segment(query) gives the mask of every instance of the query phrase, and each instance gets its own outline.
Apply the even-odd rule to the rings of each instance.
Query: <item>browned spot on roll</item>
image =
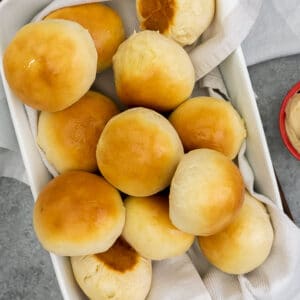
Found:
[[[172,23],[174,18],[176,5],[174,0],[141,0],[139,3],[139,9],[143,18],[145,19],[141,25],[143,29],[155,30],[159,30],[160,33],[164,33],[168,29]]]
[[[123,273],[132,269],[133,269],[136,264],[137,264],[138,256],[137,252],[123,239],[119,238],[111,248],[107,251],[103,253],[95,254],[96,257],[105,264],[112,269]]]

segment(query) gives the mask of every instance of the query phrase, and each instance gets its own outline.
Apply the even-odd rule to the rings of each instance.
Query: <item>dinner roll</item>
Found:
[[[226,227],[234,218],[239,211],[242,205],[244,197],[244,185],[242,177],[238,168],[231,160],[221,153],[210,149],[198,149],[185,154],[179,164],[171,183],[170,192],[170,218],[173,224],[182,231],[196,235],[204,236],[211,235],[220,231]]]
[[[113,299],[132,300],[141,300],[145,299],[150,289],[151,284],[152,272],[151,261],[141,256],[122,239],[118,239],[114,245],[107,252],[85,256],[71,257],[71,262],[75,278],[77,282],[89,299],[96,300],[109,300]]]
[[[180,44],[183,45],[189,45],[195,42],[201,34],[205,31],[212,21],[215,13],[215,0],[167,0],[169,1],[161,0],[137,0],[136,3],[137,15],[140,22],[140,27],[143,29],[148,29],[158,31],[167,36],[172,38]]]
[[[217,99],[210,97],[197,97],[186,101],[179,106],[171,115],[169,119],[172,124],[175,128],[179,135],[186,151],[188,151],[199,148],[207,148],[216,150],[223,153],[231,159],[235,158],[238,153],[242,143],[246,136],[246,130],[243,121],[237,112],[229,102],[221,99]]]
[[[91,3],[89,4],[85,4],[61,8],[50,13],[45,19],[65,19],[77,22],[89,31],[94,41],[97,51],[98,56],[97,71],[102,71],[112,65],[112,58],[118,47],[125,37],[122,21],[118,14],[111,8],[105,5],[97,3]]]
[[[232,223],[222,231],[214,235],[207,237],[199,237],[199,244],[204,255],[211,263],[224,272],[232,274],[242,274],[250,272],[262,264],[266,259],[271,251],[274,235],[273,230],[267,210],[263,204],[247,193],[245,193],[245,199],[244,204],[240,212]]]
[[[96,153],[98,166],[102,174],[110,183],[126,194],[134,196],[148,196],[156,193],[167,187],[170,183],[178,163],[183,154],[183,148],[180,140],[175,130],[165,117],[152,110],[144,108],[134,108],[125,111],[118,115],[113,117],[106,125],[100,137],[97,147]]]
[[[64,110],[52,113],[48,112],[42,112],[39,117],[37,141],[42,150],[44,151],[49,162],[51,162],[59,173],[71,170],[81,170],[93,172],[97,170],[96,153],[96,147],[103,128],[111,117],[118,113],[118,109],[112,100],[97,92],[89,91],[76,103]]]
[[[194,236],[183,232],[174,227],[169,218],[169,209],[168,198],[163,196],[157,195],[143,198],[139,197],[129,197],[125,200],[126,218],[125,224],[122,235],[125,239],[138,253],[147,258],[155,260],[160,260],[183,254],[190,248],[194,240]]]
[[[97,58],[97,53],[92,39],[89,33],[80,25],[74,22],[63,20],[50,20],[27,24],[18,31],[14,38],[5,51],[3,61],[5,75],[11,89],[20,100],[26,104],[38,110],[52,111],[58,111],[66,108],[75,102],[86,93],[92,84],[96,76]]]
[[[152,108],[159,111],[165,111],[173,109],[190,96],[193,90],[195,77],[194,70],[190,58],[183,48],[173,41],[162,35],[157,32],[147,30],[134,34],[121,44],[113,58],[113,66],[117,93],[120,99],[125,105],[132,106],[142,106]]]
[[[117,190],[114,188],[102,178],[90,173],[79,171],[71,171],[58,176],[49,182],[40,193],[34,207],[33,221],[34,229],[39,240],[45,249],[58,255],[69,256],[76,256],[92,254],[105,251],[112,246],[115,241],[121,234],[125,220],[125,212],[121,197]]]

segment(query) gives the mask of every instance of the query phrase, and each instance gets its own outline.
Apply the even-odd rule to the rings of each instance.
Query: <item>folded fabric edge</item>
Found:
[[[222,23],[218,20],[213,21],[212,28],[207,30],[203,37],[202,43],[196,47],[189,53],[195,69],[196,75],[196,80],[198,80],[204,76],[216,67],[231,54],[234,50],[238,48],[246,37],[257,18],[262,4],[262,0],[256,0],[249,3],[249,1],[244,0],[239,2],[238,6],[224,19]],[[215,30],[217,26],[220,30]],[[239,26],[241,22],[243,26]],[[210,52],[210,56],[206,54]]]

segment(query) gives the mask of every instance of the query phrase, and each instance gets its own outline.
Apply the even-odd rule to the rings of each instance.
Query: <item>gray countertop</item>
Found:
[[[31,222],[33,201],[29,187],[15,180],[6,178],[0,178],[0,280],[0,299],[9,300],[62,299],[48,253],[41,248],[34,235]],[[250,75],[254,90],[257,95],[257,100],[274,166],[296,223],[300,227],[300,163],[289,154],[282,143],[278,129],[278,114],[282,99],[290,87],[300,79],[300,55],[298,55],[266,62],[249,68]]]
[[[296,82],[300,81],[300,55],[290,56],[291,57],[282,58],[263,63],[250,67],[249,71],[254,91],[257,96],[257,102],[262,120],[273,164],[287,201],[296,224],[300,227],[300,161],[297,161],[288,151],[281,140],[278,123],[278,116],[282,100],[288,91]]]

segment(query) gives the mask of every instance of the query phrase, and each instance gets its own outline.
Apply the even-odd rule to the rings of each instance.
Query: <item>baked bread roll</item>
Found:
[[[94,80],[96,75],[97,59],[97,53],[92,39],[89,33],[80,25],[74,22],[63,20],[48,20],[35,23],[31,23],[26,25],[19,30],[5,51],[3,59],[4,72],[9,85],[12,90],[21,101],[29,106],[39,110],[54,112],[64,109],[76,102],[88,91]]]
[[[99,138],[104,127],[111,117],[119,113],[118,109],[112,100],[97,92],[88,91],[81,99],[71,106],[64,110],[52,113],[48,112],[42,112],[39,117],[37,141],[42,150],[44,151],[47,158],[59,173],[72,170],[80,170],[93,172],[97,170],[96,152],[96,148]]]
[[[246,136],[246,130],[243,121],[238,113],[228,101],[217,99],[210,97],[198,97],[188,100],[183,103],[173,112],[169,118],[170,121],[175,128],[179,135],[186,151],[193,150],[199,148],[207,148],[216,150],[223,153],[231,159],[234,159],[238,153],[242,143]]]
[[[246,192],[244,204],[240,212],[231,224],[222,231],[214,235],[207,237],[199,237],[199,244],[204,255],[212,264],[224,272],[231,274],[244,274],[253,270],[259,266],[265,261],[269,254],[273,243],[274,235],[269,215],[264,205]]]
[[[97,51],[98,56],[97,71],[99,72],[111,66],[112,62],[112,58],[121,42],[125,39],[125,34],[121,18],[114,10],[107,6],[99,3],[91,3],[89,4],[85,4],[62,8],[55,11],[46,16],[45,19],[63,19],[73,21],[78,23],[88,30],[94,41]]]
[[[143,198],[139,197],[129,197],[125,200],[126,218],[125,224],[122,235],[129,244],[139,253],[144,257],[154,260],[161,260],[183,254],[190,248],[194,240],[194,236],[183,232],[174,227],[169,218],[169,209],[168,198],[163,196],[157,195]]]
[[[152,272],[151,261],[141,256],[122,239],[118,239],[114,245],[107,252],[85,256],[71,257],[71,262],[75,278],[81,288],[90,300],[109,300],[113,299],[132,300],[141,300],[145,299],[150,289],[151,284]]]
[[[165,111],[172,110],[191,95],[194,85],[195,76],[193,67],[190,58],[183,48],[176,43],[157,32],[149,31],[143,31],[134,34],[121,44],[113,58],[113,66],[115,78],[115,84],[118,96],[125,105],[132,106],[142,106],[154,109],[160,111]]]
[[[206,236],[214,234],[220,231],[230,224],[239,211],[242,206],[244,195],[244,185],[242,177],[238,168],[231,160],[221,153],[210,149],[198,149],[185,154],[178,166],[170,186],[170,218],[173,224],[182,231],[199,236]]]
[[[98,166],[102,174],[110,183],[123,192],[129,195],[141,197],[152,195],[166,188],[170,183],[178,163],[183,154],[183,148],[180,140],[175,130],[166,118],[152,110],[144,108],[134,108],[125,111],[114,117],[107,123],[100,137],[97,147],[96,154]]]
[[[58,255],[67,256],[75,256],[86,255],[103,252],[110,248],[122,232],[125,220],[125,212],[121,197],[118,191],[102,178],[90,173],[78,171],[67,172],[51,180],[44,188],[39,195],[34,207],[33,221],[34,229],[39,240],[45,249]]]
[[[148,29],[158,31],[167,36],[172,38],[180,44],[183,45],[189,45],[195,42],[201,34],[205,31],[212,21],[215,13],[215,0],[171,0],[167,1],[163,0],[136,0],[136,6],[137,14],[140,24],[141,29]]]

